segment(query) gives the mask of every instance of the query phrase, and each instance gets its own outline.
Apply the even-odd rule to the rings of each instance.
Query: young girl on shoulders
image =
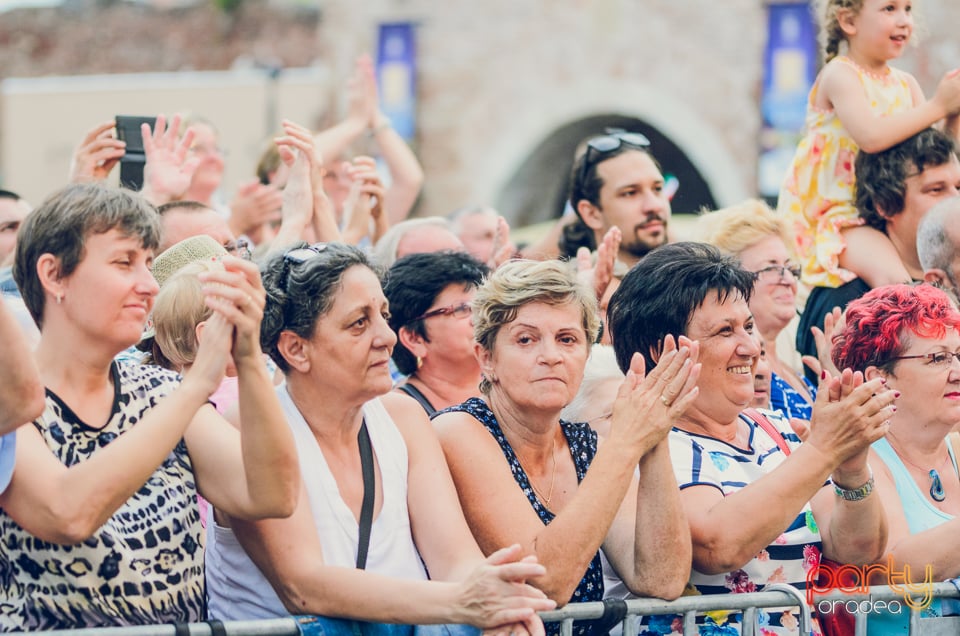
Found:
[[[854,206],[854,160],[858,149],[871,154],[882,151],[943,120],[946,131],[956,137],[960,131],[960,69],[944,74],[932,99],[926,100],[914,76],[888,66],[888,62],[900,56],[913,34],[914,22],[911,0],[820,0],[824,14],[823,32],[826,62],[809,95],[805,137],[801,142],[780,193],[778,211],[787,215],[795,231],[797,252],[803,263],[803,281],[812,286],[836,287],[860,276],[871,287],[911,280],[891,242],[882,232],[863,225]],[[839,55],[842,42],[846,43],[846,55]]]

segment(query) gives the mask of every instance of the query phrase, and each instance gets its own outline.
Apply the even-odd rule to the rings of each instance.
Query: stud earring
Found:
[[[62,304],[62,298],[63,298],[62,294],[58,293],[56,296],[56,301],[58,305]]]

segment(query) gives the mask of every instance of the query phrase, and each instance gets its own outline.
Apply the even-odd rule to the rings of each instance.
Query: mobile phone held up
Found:
[[[115,126],[118,139],[126,143],[125,153],[120,162],[120,182],[122,186],[137,191],[141,190],[143,185],[143,172],[145,161],[145,155],[141,127],[142,123],[147,123],[152,131],[156,121],[156,117],[116,115],[115,120]]]

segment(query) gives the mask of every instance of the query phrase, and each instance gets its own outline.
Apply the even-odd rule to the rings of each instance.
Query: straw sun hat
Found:
[[[152,268],[152,272],[161,289],[172,275],[185,266],[194,262],[212,259],[218,259],[227,254],[227,250],[209,235],[197,235],[183,240],[170,247],[155,258]],[[141,341],[154,337],[155,333],[152,320],[148,320]]]

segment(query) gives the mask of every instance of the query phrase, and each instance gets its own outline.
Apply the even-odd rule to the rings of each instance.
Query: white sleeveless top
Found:
[[[408,456],[404,439],[378,398],[363,405],[363,411],[372,447],[382,476],[383,504],[372,525],[366,570],[397,578],[425,580],[427,575],[413,540],[407,505]],[[341,498],[336,481],[311,430],[290,397],[284,385],[277,388],[277,393],[296,442],[302,477],[323,551],[324,564],[352,568],[356,566],[359,532],[357,520]],[[208,541],[205,564],[210,619],[237,620],[285,616],[289,614],[267,580],[243,550],[231,529],[208,522]]]

